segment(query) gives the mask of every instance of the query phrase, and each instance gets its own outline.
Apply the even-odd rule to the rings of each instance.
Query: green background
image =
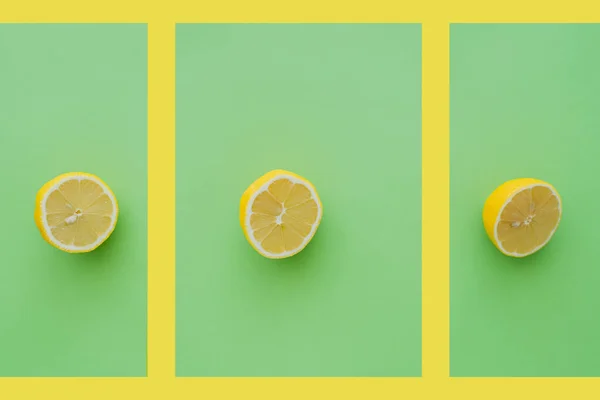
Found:
[[[420,376],[421,336],[420,276],[421,204],[421,42],[420,25],[177,25],[177,376]],[[324,205],[324,218],[314,239],[303,252],[286,260],[269,260],[257,254],[245,240],[239,222],[239,203],[242,192],[259,176],[276,167],[291,170],[313,181]]]
[[[600,193],[597,176],[600,162],[600,25],[452,25],[451,33],[451,375],[457,376],[600,376],[600,295],[600,246],[595,214]],[[482,225],[481,212],[487,196],[504,181],[520,177],[535,177],[552,183],[563,197],[563,219],[553,239],[542,251],[523,259],[514,259],[502,255],[487,238]]]
[[[146,160],[147,46],[145,25],[78,25],[0,24],[0,172],[2,179],[0,207],[3,211],[0,250],[0,376],[144,376],[146,372],[146,272],[147,268],[146,223]],[[43,241],[33,221],[35,193],[45,182],[63,172],[81,171],[97,174],[112,188],[120,204],[120,218],[112,237],[94,252],[86,254],[69,254],[59,251]]]

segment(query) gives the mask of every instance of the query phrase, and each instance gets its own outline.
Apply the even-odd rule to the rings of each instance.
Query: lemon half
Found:
[[[115,196],[109,187],[98,177],[87,173],[75,172],[61,175],[48,182],[38,191],[36,199],[34,218],[43,238],[51,245],[61,250],[71,253],[80,253],[92,251],[102,244],[110,235],[116,226],[118,215],[118,206]]]
[[[315,187],[307,180],[291,172],[280,170],[274,170],[264,175],[249,186],[242,196],[240,204],[240,220],[243,231],[251,246],[265,257],[275,259],[293,256],[305,248],[315,234],[322,216],[323,208]]]
[[[524,257],[535,253],[547,244],[554,234],[559,224],[562,213],[561,199],[555,188],[550,184],[540,180],[529,178],[522,178],[506,182],[497,188],[487,199],[483,211],[483,220],[486,231],[490,239],[499,250],[506,255],[514,257]]]

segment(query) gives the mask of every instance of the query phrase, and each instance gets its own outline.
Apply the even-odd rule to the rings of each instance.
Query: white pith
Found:
[[[500,209],[497,216],[494,226],[494,238],[500,249],[504,254],[516,257],[524,257],[536,252],[547,244],[553,236],[560,222],[562,215],[562,206],[560,197],[554,188],[550,185],[539,183],[535,183],[520,188],[513,193],[505,202]],[[498,226],[500,222],[502,214],[505,208],[513,199],[516,195],[526,190],[535,188],[533,187],[544,187],[550,190],[553,196],[557,198],[559,214],[559,217],[557,222],[547,239],[531,251],[527,253],[508,252],[502,245],[502,244],[498,237]]]
[[[117,208],[117,204],[112,193],[103,182],[100,181],[91,176],[85,175],[70,175],[62,179],[46,191],[40,205],[41,209],[41,217],[44,230],[48,238],[53,244],[61,249],[76,252],[83,252],[91,250],[99,246],[108,236],[114,229],[116,222]],[[94,182],[100,186],[105,194],[109,197],[113,205],[113,213],[111,216],[111,223],[108,229],[98,237],[96,241],[86,246],[82,246],[66,245],[55,238],[47,221],[47,215],[46,204],[48,197],[64,183],[72,180],[76,180],[80,181],[85,180],[89,180]]]
[[[251,196],[247,204],[245,212],[245,228],[248,233],[249,239],[258,251],[265,256],[272,258],[284,258],[295,254],[299,252],[305,247],[315,234],[322,215],[322,209],[320,200],[314,188],[305,181],[289,175],[282,174],[276,176],[265,183],[257,190]],[[301,245],[296,248],[296,249],[276,254],[266,251],[262,246],[254,237],[250,221],[252,213],[252,206],[257,196],[262,193],[268,190],[269,186],[274,182],[283,179],[288,180],[294,184],[300,184],[306,187],[311,192],[311,198],[316,202],[318,211],[316,220],[312,225],[310,232],[304,239]]]

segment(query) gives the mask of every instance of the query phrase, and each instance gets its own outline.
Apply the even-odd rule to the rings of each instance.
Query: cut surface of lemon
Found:
[[[554,234],[559,224],[562,214],[561,198],[553,186],[543,181],[531,178],[522,178],[506,182],[497,188],[487,199],[483,211],[483,220],[486,231],[490,239],[499,250],[506,255],[514,257],[524,257],[535,253],[547,244]]]
[[[90,174],[79,172],[62,174],[48,182],[38,191],[36,199],[34,218],[42,237],[51,245],[61,250],[71,253],[80,253],[92,251],[102,244],[110,235],[116,226],[118,215],[118,206],[115,196],[109,187],[98,177]]]
[[[315,188],[308,180],[288,171],[280,170],[274,170],[264,175],[249,186],[242,196],[240,204],[240,220],[243,231],[250,244],[263,256],[275,259],[293,256],[305,248],[315,234],[320,222],[323,210],[321,202]]]

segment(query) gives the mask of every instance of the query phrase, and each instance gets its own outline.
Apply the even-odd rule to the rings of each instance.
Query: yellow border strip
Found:
[[[441,379],[449,376],[449,211],[449,79],[449,24],[435,20],[422,25],[422,99],[423,105],[422,152],[422,304],[423,378]]]
[[[583,23],[600,22],[600,6],[596,0],[571,0],[567,2],[554,0],[498,0],[494,1],[468,0],[428,0],[414,1],[380,0],[358,1],[336,0],[305,0],[301,1],[259,0],[250,1],[242,0],[206,1],[173,0],[166,2],[142,0],[105,0],[97,3],[74,0],[31,0],[23,1],[4,2],[0,14],[0,22],[50,23],[77,22],[85,23],[96,22],[147,22],[170,23],[237,22],[387,22],[412,23],[438,21],[443,23],[474,22],[482,23],[491,22],[570,22]]]
[[[175,137],[175,24],[159,21],[148,24],[148,199],[148,358],[147,369],[149,378],[162,379],[173,377],[175,369]]]

